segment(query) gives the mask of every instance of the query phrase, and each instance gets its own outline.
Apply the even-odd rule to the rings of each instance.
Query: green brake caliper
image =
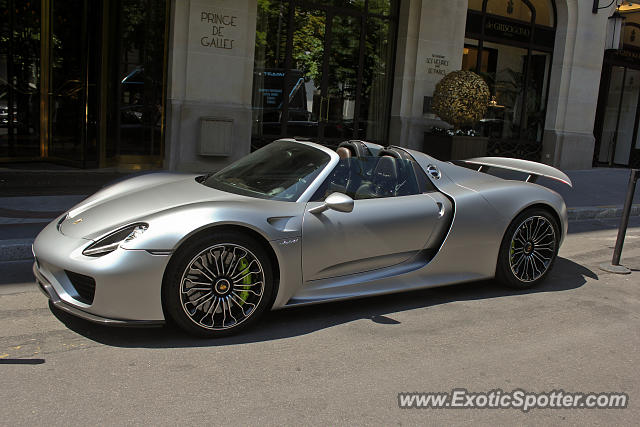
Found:
[[[510,251],[510,261],[512,261],[514,253],[515,253],[515,243],[512,239]]]
[[[245,258],[244,258],[239,261],[239,265],[241,269],[241,275],[246,274],[242,281],[243,284],[248,285],[252,284],[252,273],[247,274],[248,268],[249,264]],[[241,305],[245,303],[249,295],[248,289],[251,288],[248,286],[241,286],[240,288],[245,290],[240,293],[240,299],[242,300]]]

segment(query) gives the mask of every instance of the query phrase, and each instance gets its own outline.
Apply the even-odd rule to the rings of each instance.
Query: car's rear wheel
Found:
[[[560,231],[557,221],[549,212],[543,209],[533,208],[523,212],[510,224],[504,236],[500,249],[496,273],[496,279],[506,286],[519,289],[524,289],[532,287],[544,280],[554,263],[559,249]]]
[[[189,333],[202,337],[216,337],[230,335],[248,327],[266,310],[271,301],[273,286],[272,268],[269,258],[260,244],[250,237],[230,232],[217,232],[212,235],[201,236],[183,245],[170,265],[163,286],[163,296],[166,310],[176,324]]]

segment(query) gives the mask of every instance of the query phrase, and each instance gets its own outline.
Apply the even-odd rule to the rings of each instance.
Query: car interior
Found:
[[[426,176],[405,151],[391,147],[383,149],[374,154],[362,141],[344,141],[335,149],[340,158],[338,165],[316,193],[314,200],[323,200],[329,195],[335,192],[345,193],[355,200],[407,196],[434,190]]]

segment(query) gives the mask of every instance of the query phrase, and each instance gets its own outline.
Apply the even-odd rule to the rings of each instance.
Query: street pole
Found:
[[[620,265],[620,260],[627,229],[637,182],[639,169],[631,169],[629,184],[620,224],[611,264],[604,264],[600,265],[600,268],[605,271],[620,274],[628,274],[632,271],[625,267]]]

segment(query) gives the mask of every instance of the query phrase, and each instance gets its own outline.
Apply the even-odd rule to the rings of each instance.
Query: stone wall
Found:
[[[592,3],[581,0],[557,0],[558,19],[544,137],[542,158],[543,162],[565,169],[591,169],[595,139],[593,133],[605,47],[607,21],[614,8],[601,10],[598,14],[592,14]]]
[[[399,20],[399,28],[389,142],[393,144],[422,150],[425,129],[435,124],[447,126],[433,115],[423,114],[424,96],[432,96],[435,86],[445,74],[461,68],[463,54],[467,7],[467,0],[406,0],[401,2]]]
[[[218,169],[232,161],[245,155],[250,151],[252,113],[251,112],[254,48],[255,44],[257,0],[172,0],[167,99],[167,126],[165,134],[165,167],[172,170],[206,171]],[[230,147],[229,155],[202,155],[218,148],[223,152],[225,147]],[[217,126],[202,126],[202,120],[207,120]],[[208,146],[202,147],[203,141]]]

